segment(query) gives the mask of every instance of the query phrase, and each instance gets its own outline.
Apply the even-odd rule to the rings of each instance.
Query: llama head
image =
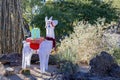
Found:
[[[58,22],[57,20],[52,20],[52,18],[51,16],[48,20],[48,17],[45,17],[46,27],[45,25],[46,31],[46,36],[49,37],[55,38],[54,30],[55,26],[59,23]]]
[[[58,24],[58,20],[52,20],[52,15],[48,20],[48,17],[45,17],[46,27],[47,29],[47,27],[54,28],[56,28],[54,27]]]

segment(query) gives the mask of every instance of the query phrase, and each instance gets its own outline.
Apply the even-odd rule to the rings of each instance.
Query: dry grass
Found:
[[[106,48],[104,44],[103,42],[102,44],[102,36],[104,32],[103,28],[106,28],[106,25],[105,27],[103,22],[101,25],[99,24],[94,25],[86,24],[81,23],[80,25],[76,25],[74,28],[74,32],[71,34],[70,34],[69,38],[67,35],[64,40],[61,41],[61,45],[57,48],[59,49],[58,53],[63,53],[63,56],[67,54],[66,53],[65,51],[69,49],[70,49],[69,55],[70,54],[75,54],[76,56],[75,60],[74,61],[78,63],[82,61],[82,62],[86,62],[89,63],[89,60],[97,53],[98,53],[103,50],[106,50]],[[71,57],[72,59],[72,56]]]

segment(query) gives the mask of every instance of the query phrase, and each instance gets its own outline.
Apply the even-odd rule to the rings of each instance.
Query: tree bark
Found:
[[[1,13],[1,19],[0,34],[0,53],[11,53],[16,52],[21,53],[22,43],[22,41],[24,37],[23,32],[23,27],[22,29],[23,25],[22,16],[21,4],[20,0],[2,0]]]

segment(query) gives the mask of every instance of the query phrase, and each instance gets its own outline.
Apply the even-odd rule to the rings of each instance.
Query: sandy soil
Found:
[[[62,75],[60,74],[56,74],[52,75],[53,73],[57,73],[58,71],[58,69],[56,65],[49,65],[48,71],[45,73],[44,74],[40,73],[39,64],[32,64],[30,68],[30,73],[32,74],[28,75],[24,75],[20,73],[21,67],[22,66],[10,67],[14,69],[14,74],[7,76],[8,79],[13,80],[58,80],[58,79],[55,78],[56,75],[60,75],[58,76],[59,80],[61,80],[62,80]],[[89,70],[89,66],[80,66],[79,71],[86,72],[90,71]],[[5,66],[6,68],[10,66]]]
[[[21,71],[21,66],[13,67],[12,67],[14,70],[14,74],[7,76],[7,78],[9,78],[11,80],[49,80],[50,78],[54,78],[53,77],[51,74],[56,71],[58,71],[57,67],[54,65],[49,65],[49,68],[47,72],[43,74],[41,73],[40,72],[39,65],[31,65],[30,70],[31,75],[24,75],[19,73],[20,69]],[[7,65],[6,68],[8,67]]]

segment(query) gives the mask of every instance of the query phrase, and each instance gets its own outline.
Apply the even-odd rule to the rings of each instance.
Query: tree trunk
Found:
[[[1,13],[1,19],[0,34],[0,53],[9,53],[16,52],[20,53],[21,51],[22,45],[22,41],[24,36],[23,34],[23,30],[22,26],[23,28],[22,15],[21,4],[20,0],[2,0]]]
[[[1,26],[1,12],[2,0],[0,0],[0,28]],[[1,40],[1,28],[0,30],[0,42]],[[0,44],[0,52],[1,54],[1,49],[2,45],[1,47],[1,41]]]

